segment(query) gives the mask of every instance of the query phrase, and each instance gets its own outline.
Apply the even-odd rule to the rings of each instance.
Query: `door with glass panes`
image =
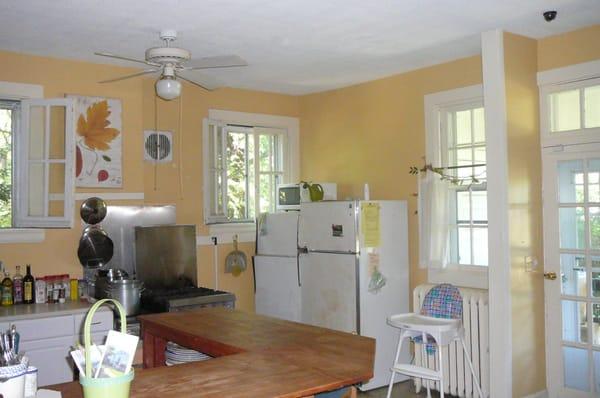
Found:
[[[544,252],[545,272],[547,380],[550,397],[581,397],[600,396],[600,144],[587,144],[543,148],[544,196]]]

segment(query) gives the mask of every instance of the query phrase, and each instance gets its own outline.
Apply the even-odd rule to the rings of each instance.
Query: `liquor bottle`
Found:
[[[21,274],[20,273],[20,267],[18,264],[16,267],[16,271],[13,280],[13,298],[14,304],[19,304],[23,302],[23,278]]]
[[[4,271],[5,277],[2,282],[2,293],[0,303],[3,306],[9,306],[13,305],[13,284],[8,271]]]
[[[31,304],[35,303],[35,284],[34,279],[31,273],[31,265],[27,264],[26,269],[26,274],[23,280],[23,302],[26,304]]]

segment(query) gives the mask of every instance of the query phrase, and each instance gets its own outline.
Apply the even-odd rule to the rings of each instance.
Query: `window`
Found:
[[[205,224],[240,222],[253,222],[260,213],[275,211],[275,197],[277,185],[286,181],[289,174],[287,154],[288,140],[287,130],[282,128],[241,125],[210,120],[206,120],[204,137],[205,181]]]
[[[74,168],[72,143],[73,123],[71,100],[61,98],[42,100],[0,100],[0,228],[7,229],[25,227],[70,227],[73,216],[73,178],[70,178]],[[0,241],[14,241],[3,234]]]
[[[420,225],[420,261],[426,261],[423,265],[428,267],[428,283],[450,283],[461,286],[480,288],[488,288],[488,234],[486,145],[485,116],[483,104],[483,85],[475,85],[426,95],[424,99],[426,140],[426,163],[436,167],[442,167],[447,179],[457,180],[447,184],[436,184],[438,189],[447,189],[447,194],[438,193],[432,196],[421,198],[424,205],[429,205],[432,200],[444,200],[447,206],[437,206],[447,230],[437,222],[433,222],[424,214],[422,229]],[[430,249],[427,242],[435,248],[446,243],[445,258],[441,261],[435,261],[426,254]],[[431,228],[437,228],[435,237],[443,237],[437,241],[430,236]],[[421,182],[427,185],[425,176]],[[431,176],[437,180],[437,174]],[[430,266],[427,261],[434,261]],[[440,250],[438,254],[445,255]]]
[[[19,108],[19,101],[0,101],[0,228],[9,228],[13,226],[13,218],[12,193],[13,181],[12,177],[13,173],[13,138],[15,134],[16,126],[16,120],[18,120]]]
[[[576,130],[596,128],[600,127],[600,84],[591,86],[560,90],[549,94],[550,130],[551,133],[557,133]]]
[[[590,78],[567,83],[548,84],[540,86],[541,122],[542,147],[578,144],[582,144],[600,141],[600,93],[600,78]]]
[[[449,262],[454,264],[480,266],[488,266],[488,236],[486,170],[486,150],[484,120],[484,110],[480,103],[470,103],[440,109],[440,130],[443,152],[441,157],[443,166],[448,167],[446,173],[457,179],[458,183],[452,185],[450,213]]]

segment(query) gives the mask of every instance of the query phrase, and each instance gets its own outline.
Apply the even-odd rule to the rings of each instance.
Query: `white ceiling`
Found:
[[[106,63],[112,61],[93,55],[93,51],[106,51],[143,59],[145,48],[160,44],[156,34],[163,28],[177,29],[180,36],[177,44],[192,51],[194,58],[236,53],[249,61],[250,67],[208,72],[229,86],[295,94],[305,94],[354,84],[413,69],[479,53],[479,33],[486,30],[500,28],[528,36],[538,38],[600,23],[600,0],[199,0],[21,0],[1,2],[0,10],[0,48],[11,51]],[[556,9],[559,13],[556,21],[547,24],[540,14],[547,9]]]

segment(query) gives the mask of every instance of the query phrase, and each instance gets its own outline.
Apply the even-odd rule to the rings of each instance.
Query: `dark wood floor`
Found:
[[[419,398],[427,396],[426,392],[427,391],[423,389],[420,394],[416,394],[414,384],[412,381],[405,381],[407,382],[395,383],[392,394],[392,398]],[[359,392],[357,397],[364,398],[385,398],[387,393],[387,387],[383,387],[378,389],[377,389],[366,392]],[[438,391],[432,391],[432,397],[439,397]]]

